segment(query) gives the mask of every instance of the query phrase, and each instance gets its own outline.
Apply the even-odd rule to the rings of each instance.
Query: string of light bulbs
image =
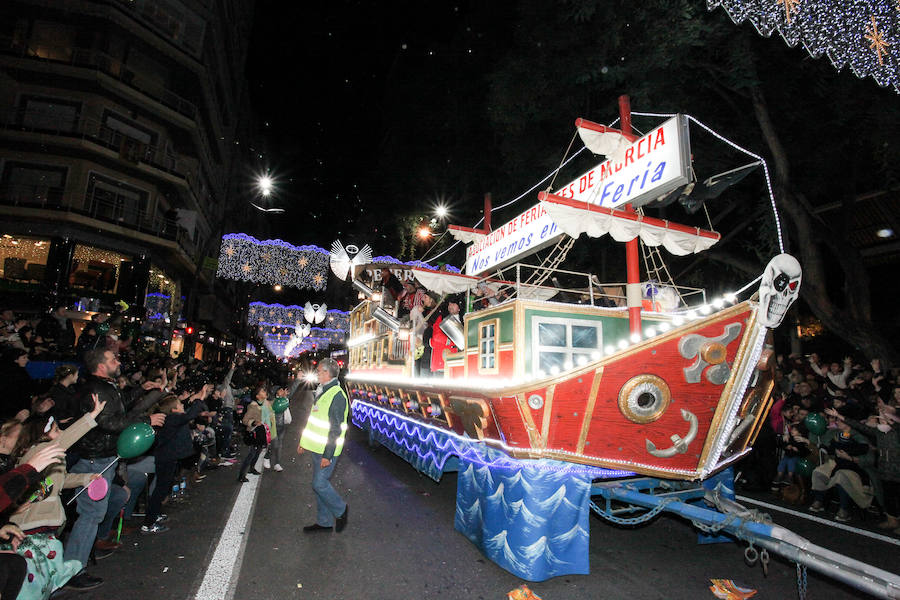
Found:
[[[900,7],[895,0],[857,0],[852,2],[841,0],[707,0],[709,11],[721,6],[737,25],[749,19],[760,35],[770,37],[776,30],[790,47],[800,44],[815,58],[826,55],[834,67],[839,70],[846,66],[859,78],[871,77],[882,87],[891,86],[900,94],[900,59],[897,55],[897,49],[900,45]]]
[[[314,289],[318,292],[326,288],[329,265],[329,253],[322,248],[312,245],[296,246],[279,239],[261,241],[252,236],[238,233],[223,235],[218,262],[217,277],[260,283]]]

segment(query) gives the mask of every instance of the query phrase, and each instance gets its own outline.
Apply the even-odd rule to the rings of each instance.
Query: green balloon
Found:
[[[117,449],[118,455],[122,458],[133,458],[144,454],[153,444],[155,437],[155,433],[152,427],[146,423],[135,423],[126,427],[120,434],[117,441]]]
[[[797,463],[796,468],[796,472],[800,475],[807,477],[811,475],[813,471],[814,467],[813,463],[809,459],[805,458],[801,458]]]
[[[817,435],[822,435],[827,429],[827,422],[824,416],[819,413],[810,413],[805,417],[804,422],[809,432],[813,433]]]
[[[288,409],[289,405],[289,399],[285,397],[276,397],[272,405],[273,410],[276,414],[280,414],[284,412]]]

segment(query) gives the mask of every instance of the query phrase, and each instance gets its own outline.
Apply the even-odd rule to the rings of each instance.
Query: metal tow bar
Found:
[[[749,542],[747,560],[767,557],[766,551],[778,554],[790,560],[879,598],[900,599],[900,576],[817,545],[785,528],[760,519],[758,513],[722,495],[718,486],[714,489],[700,487],[696,484],[668,481],[651,478],[638,478],[621,481],[595,483],[592,487],[592,496],[602,497],[606,502],[591,502],[591,507],[599,516],[614,522],[630,521],[632,524],[648,520],[663,510],[687,519],[704,532],[724,533]],[[650,511],[633,519],[624,519],[619,515],[646,511]],[[701,499],[705,500],[715,508],[689,503]],[[624,504],[614,508],[612,502]],[[753,545],[762,549],[759,553]]]

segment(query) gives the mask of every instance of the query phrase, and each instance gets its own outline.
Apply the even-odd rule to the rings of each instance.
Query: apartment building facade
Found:
[[[177,322],[191,290],[196,296],[191,303],[211,319],[229,312],[226,300],[228,290],[212,291],[219,235],[235,223],[254,218],[238,196],[247,174],[253,126],[244,73],[254,3],[244,0],[20,0],[0,4],[0,297],[6,305],[24,309],[45,298],[84,314],[107,309],[118,299],[144,307],[149,318]]]

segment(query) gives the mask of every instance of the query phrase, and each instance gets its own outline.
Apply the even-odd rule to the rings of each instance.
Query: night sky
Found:
[[[396,254],[396,229],[393,216],[418,210],[427,211],[442,198],[456,205],[455,216],[466,226],[477,220],[490,180],[472,181],[470,190],[461,188],[455,163],[462,157],[487,162],[472,103],[482,103],[485,86],[482,75],[503,46],[503,2],[488,10],[481,6],[476,17],[466,3],[424,2],[385,2],[365,1],[316,3],[257,2],[247,70],[253,104],[264,133],[266,163],[281,185],[273,204],[288,209],[278,220],[275,233],[295,244],[316,244],[328,248],[334,239],[361,245],[368,242],[378,254]],[[472,180],[485,167],[466,165]]]

